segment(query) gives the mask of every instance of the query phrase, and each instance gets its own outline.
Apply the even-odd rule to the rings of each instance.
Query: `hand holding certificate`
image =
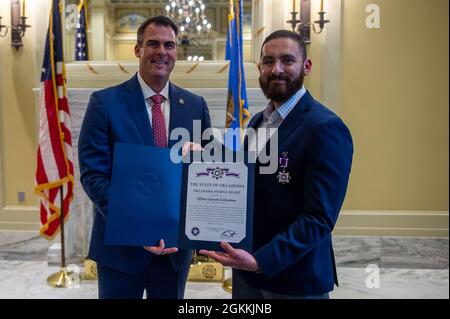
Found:
[[[218,249],[222,240],[241,248],[251,249],[252,237],[253,183],[253,164],[233,162],[211,162],[173,163],[170,158],[170,150],[139,145],[116,144],[110,193],[110,200],[105,235],[105,243],[112,245],[128,245],[147,246],[147,250],[155,254],[166,254],[176,252],[177,247],[187,249]],[[196,149],[193,144],[189,149]]]
[[[253,255],[246,251],[242,249],[236,249],[232,247],[229,243],[225,242],[221,242],[221,246],[225,252],[210,251],[201,249],[199,253],[210,257],[219,262],[223,265],[238,269],[257,272],[259,270],[257,262]]]

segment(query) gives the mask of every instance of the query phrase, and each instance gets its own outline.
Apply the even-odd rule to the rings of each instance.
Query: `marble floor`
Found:
[[[352,237],[334,236],[334,245],[340,285],[329,296],[334,299],[449,299],[449,243],[448,238],[384,237]],[[97,298],[97,281],[83,280],[72,288],[52,288],[46,285],[46,278],[60,268],[47,265],[47,250],[52,243],[38,236],[34,232],[0,231],[0,299],[21,299],[36,298],[61,299],[59,298],[86,299]],[[188,282],[185,297],[189,299],[227,299],[232,296],[221,288],[221,283],[208,283]],[[228,269],[225,277],[229,277]]]

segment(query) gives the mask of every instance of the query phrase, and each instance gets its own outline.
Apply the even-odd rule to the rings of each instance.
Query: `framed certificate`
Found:
[[[250,250],[252,245],[254,165],[247,162],[194,162],[189,164],[185,164],[183,168],[183,186],[180,222],[180,231],[179,244],[180,248],[195,249],[221,250],[220,245],[221,240],[228,242],[235,247]]]

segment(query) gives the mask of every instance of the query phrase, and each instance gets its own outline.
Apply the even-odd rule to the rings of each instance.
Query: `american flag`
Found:
[[[86,17],[87,13],[87,6],[85,0],[80,0],[78,7],[78,17],[76,33],[75,48],[75,61],[84,61],[88,60],[88,53],[87,30],[87,21]]]
[[[39,107],[39,145],[37,155],[36,186],[35,191],[40,197],[40,217],[41,223],[40,234],[45,237],[51,239],[58,233],[60,226],[60,213],[62,205],[64,214],[64,220],[67,221],[70,203],[73,197],[74,177],[73,159],[71,135],[71,121],[65,83],[65,68],[63,56],[63,46],[61,16],[62,8],[62,0],[52,0],[52,8],[50,14],[49,26],[46,39],[44,58],[42,68]],[[61,189],[63,189],[63,199],[61,204]]]

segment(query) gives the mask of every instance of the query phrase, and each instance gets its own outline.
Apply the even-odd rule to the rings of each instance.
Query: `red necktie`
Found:
[[[167,147],[167,138],[166,131],[165,122],[161,107],[161,104],[164,98],[161,94],[157,94],[150,97],[150,98],[153,103],[151,110],[152,112],[152,128],[154,139],[155,146],[163,148]]]

